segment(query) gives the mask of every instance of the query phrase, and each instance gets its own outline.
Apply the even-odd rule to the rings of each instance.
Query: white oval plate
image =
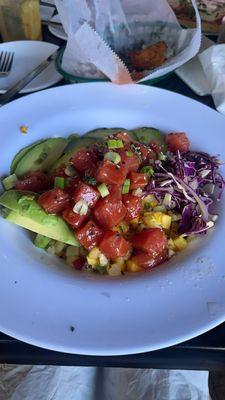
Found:
[[[64,30],[63,27],[64,26],[53,26],[49,25],[48,28],[51,33],[55,36],[64,40],[67,40],[67,35]],[[61,22],[60,18],[58,14],[56,14],[49,20],[52,22]]]
[[[15,53],[12,68],[10,74],[6,77],[0,77],[0,93],[3,93],[35,68],[50,55],[57,50],[58,46],[47,42],[25,40],[27,41],[17,41],[1,43],[0,46],[0,51],[10,51]],[[32,81],[19,92],[22,93],[28,93],[46,88],[55,84],[63,78],[56,70],[53,62]]]
[[[66,268],[60,260],[48,255],[34,247],[26,231],[0,219],[1,238],[0,243],[1,260],[0,267],[0,330],[23,341],[46,348],[65,352],[92,355],[113,355],[139,353],[162,348],[187,340],[212,328],[225,320],[225,268],[224,263],[225,207],[224,198],[220,208],[220,216],[214,231],[205,236],[167,263],[150,273],[135,274],[115,279],[82,273]],[[0,175],[8,173],[11,160],[18,150],[40,138],[65,135],[75,132],[81,134],[88,130],[103,127],[123,126],[128,129],[140,126],[154,126],[166,132],[175,131],[186,131],[191,141],[192,148],[220,155],[225,160],[225,117],[199,103],[175,93],[152,87],[137,85],[120,86],[109,83],[90,83],[64,86],[33,94],[15,101],[0,109],[2,133]],[[28,133],[23,136],[18,128],[24,124],[28,126]]]

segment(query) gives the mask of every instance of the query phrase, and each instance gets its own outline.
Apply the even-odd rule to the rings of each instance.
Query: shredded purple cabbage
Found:
[[[208,153],[189,151],[183,155],[178,151],[174,153],[167,152],[167,159],[163,161],[156,160],[154,164],[154,174],[153,178],[146,188],[145,193],[154,195],[159,203],[163,203],[162,202],[166,193],[171,194],[170,208],[173,209],[181,215],[178,228],[178,233],[189,235],[193,234],[206,233],[208,229],[212,227],[213,223],[211,219],[212,206],[215,202],[220,200],[225,186],[225,182],[218,169],[222,163],[217,157],[206,154]]]

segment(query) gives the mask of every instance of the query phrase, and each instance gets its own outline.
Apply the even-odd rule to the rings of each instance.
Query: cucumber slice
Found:
[[[12,174],[14,173],[18,163],[25,155],[29,151],[38,144],[39,144],[45,141],[46,140],[39,140],[28,146],[22,149],[16,154],[11,163],[10,169],[10,173]]]
[[[120,131],[127,131],[126,129],[122,128],[99,128],[88,132],[84,135],[85,137],[100,138],[105,138],[107,136],[112,135]]]
[[[18,162],[15,169],[15,174],[19,177],[36,170],[48,171],[49,169],[59,157],[60,157],[68,143],[68,140],[64,138],[51,138],[53,139],[48,139],[34,146],[29,150],[24,155]]]
[[[53,165],[49,172],[51,173],[63,165],[65,166],[69,165],[69,162],[72,156],[77,152],[83,148],[87,148],[97,142],[96,141],[94,138],[85,137],[81,137],[81,138],[75,140],[71,142],[67,148],[68,148],[68,151],[61,156]]]
[[[56,240],[54,247],[55,245],[55,253],[57,256],[61,256],[62,255],[64,250],[66,247],[65,243],[64,243],[57,241]]]
[[[161,146],[162,153],[163,151],[164,153],[167,149],[166,140],[166,136],[158,130],[154,128],[148,127],[141,127],[143,128],[139,128],[131,130],[130,133],[133,137],[136,140],[144,144],[149,144],[149,142],[153,141],[157,144]]]

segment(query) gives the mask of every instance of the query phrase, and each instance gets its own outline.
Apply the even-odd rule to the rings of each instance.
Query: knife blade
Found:
[[[47,68],[50,63],[55,60],[56,57],[58,53],[61,48],[58,48],[55,52],[51,54],[48,58],[43,61],[33,70],[15,84],[2,95],[0,97],[0,106],[4,105],[10,100],[22,89],[29,83],[46,68]]]

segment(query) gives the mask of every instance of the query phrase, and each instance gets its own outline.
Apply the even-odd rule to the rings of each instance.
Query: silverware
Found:
[[[1,51],[0,54],[0,77],[3,77],[8,76],[11,70],[13,62],[14,54],[14,52],[5,51]]]
[[[49,3],[45,1],[40,0],[40,5],[48,7],[55,8],[56,10],[56,8],[55,4]]]
[[[49,20],[42,20],[42,25],[46,26],[61,27],[62,27],[62,23],[60,22],[53,21]]]
[[[60,49],[59,47],[58,49],[45,60],[34,69],[34,70],[29,73],[23,78],[15,84],[2,95],[0,97],[0,106],[4,105],[5,104],[10,100],[22,89],[29,83],[47,67],[56,57]]]

